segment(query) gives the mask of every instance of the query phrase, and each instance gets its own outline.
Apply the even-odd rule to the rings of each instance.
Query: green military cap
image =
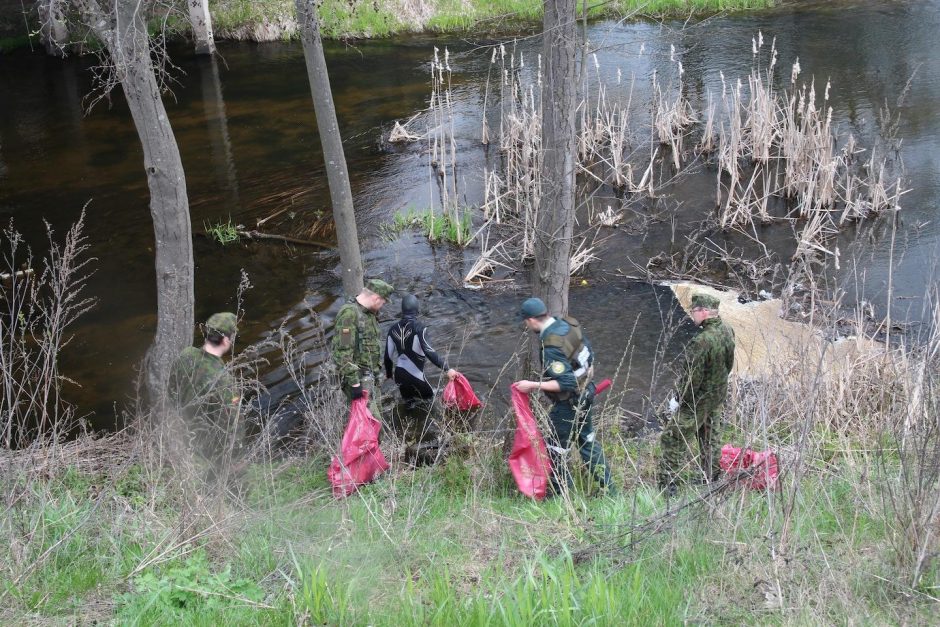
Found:
[[[379,279],[370,279],[365,282],[365,288],[387,300],[396,289],[391,284]]]
[[[720,302],[717,297],[703,293],[695,293],[691,299],[691,309],[699,308],[714,309],[719,309]]]
[[[212,315],[207,321],[205,325],[207,334],[214,331],[227,336],[230,336],[237,332],[236,317],[234,313],[228,312],[220,312]]]
[[[546,305],[541,299],[534,297],[524,300],[519,311],[519,316],[520,320],[546,315],[548,312]]]

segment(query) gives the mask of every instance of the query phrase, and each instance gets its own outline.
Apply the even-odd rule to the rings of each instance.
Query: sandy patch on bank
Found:
[[[720,310],[722,319],[731,325],[735,333],[735,356],[734,373],[745,378],[765,378],[769,376],[813,377],[822,363],[821,370],[829,377],[836,377],[852,367],[861,358],[882,352],[883,344],[863,338],[851,337],[829,340],[821,332],[810,325],[786,320],[781,317],[783,302],[779,299],[738,303],[738,292],[722,291],[692,283],[668,283],[685,311],[690,310],[690,299],[695,292],[703,292],[717,297],[721,301]]]

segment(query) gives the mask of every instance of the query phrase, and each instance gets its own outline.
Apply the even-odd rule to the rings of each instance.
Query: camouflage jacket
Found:
[[[331,345],[332,356],[340,375],[342,384],[348,387],[360,384],[360,374],[370,372],[377,377],[382,367],[381,345],[379,327],[375,313],[363,307],[354,299],[342,306],[337,314],[334,325],[334,332]]]
[[[732,328],[717,317],[706,319],[702,324],[699,332],[685,349],[681,362],[682,372],[679,382],[678,397],[682,411],[706,411],[719,407],[726,399],[728,378],[734,362],[734,334]]]
[[[177,357],[172,366],[168,382],[168,395],[187,416],[203,415],[217,425],[222,426],[222,420],[239,402],[239,395],[233,379],[225,369],[222,359],[196,347],[188,347]]]

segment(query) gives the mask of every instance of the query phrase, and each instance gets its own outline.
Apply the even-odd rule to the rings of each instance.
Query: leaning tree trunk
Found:
[[[190,22],[192,28],[196,54],[214,54],[215,50],[214,37],[213,33],[208,0],[187,0],[189,11]]]
[[[315,0],[296,0],[296,8],[315,113],[326,167],[339,248],[343,287],[347,296],[355,296],[363,286],[363,271],[353,204],[346,161],[332,96],[320,33]]]
[[[66,22],[64,0],[39,0],[36,6],[40,24],[40,39],[48,55],[64,57],[64,48],[68,41],[68,28]]]
[[[575,122],[577,85],[576,66],[576,0],[545,0],[543,26],[543,53],[544,77],[541,91],[542,113],[542,139],[543,159],[541,171],[541,196],[536,226],[535,243],[536,292],[545,302],[550,312],[557,315],[567,315],[571,250],[575,208],[576,131]]]
[[[113,10],[104,13],[95,0],[75,0],[86,22],[104,44],[112,63],[113,79],[120,82],[142,145],[150,197],[150,209],[155,235],[155,265],[157,284],[157,324],[154,342],[147,355],[147,383],[152,400],[163,398],[170,364],[183,348],[191,344],[194,315],[194,268],[191,227],[185,176],[176,140],[163,104],[151,59],[150,42],[138,0],[115,0]]]

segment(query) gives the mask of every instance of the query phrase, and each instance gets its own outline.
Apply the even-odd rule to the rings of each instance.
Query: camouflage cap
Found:
[[[396,289],[391,284],[379,279],[370,279],[365,282],[365,288],[387,300]]]
[[[718,298],[714,296],[700,292],[693,295],[691,299],[691,309],[701,308],[717,310],[719,308],[720,302]]]
[[[237,332],[236,317],[234,313],[228,312],[220,312],[212,315],[206,322],[205,326],[207,334],[214,331],[226,336],[230,336]]]

